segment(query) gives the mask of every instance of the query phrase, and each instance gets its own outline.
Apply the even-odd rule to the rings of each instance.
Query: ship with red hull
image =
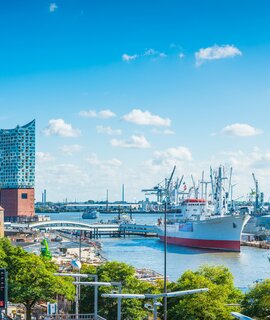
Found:
[[[207,192],[202,192],[203,198],[199,198],[197,193],[195,198],[187,198],[182,200],[182,202],[167,214],[166,229],[166,233],[167,243],[183,246],[218,250],[239,252],[240,248],[241,236],[243,229],[250,217],[246,212],[237,212],[231,209],[229,212],[227,201],[229,192],[224,188],[224,169],[220,166],[217,171],[210,173],[212,185],[212,193],[213,195],[211,203],[207,200]],[[164,222],[160,218],[157,226],[159,238],[164,242],[165,227]]]
[[[212,217],[204,220],[190,221],[182,221],[171,223],[168,220],[167,229],[167,243],[183,246],[201,248],[240,252],[240,241],[243,228],[249,219],[249,215],[239,214],[231,215],[219,217]],[[164,240],[164,225],[160,225],[158,228],[158,233],[161,240]]]

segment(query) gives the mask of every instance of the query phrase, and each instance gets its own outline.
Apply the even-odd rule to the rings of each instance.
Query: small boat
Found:
[[[118,216],[114,217],[114,219],[110,220],[109,223],[124,224],[135,224],[135,220],[133,218],[128,215],[124,213],[119,213]]]
[[[94,209],[90,210],[88,209],[83,213],[82,218],[83,219],[97,219],[99,216],[99,212],[96,210],[92,210]]]

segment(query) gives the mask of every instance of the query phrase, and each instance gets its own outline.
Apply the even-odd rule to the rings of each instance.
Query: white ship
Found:
[[[246,213],[228,212],[227,200],[229,192],[225,192],[223,185],[224,178],[223,173],[223,168],[220,167],[214,177],[211,170],[211,176],[213,200],[213,205],[209,207],[207,199],[189,198],[182,201],[175,209],[175,213],[169,213],[167,216],[167,242],[173,244],[184,246],[202,248],[232,251],[240,251],[241,234],[244,227],[249,220],[250,216]],[[161,240],[164,240],[164,222],[159,218],[158,225],[158,233]]]

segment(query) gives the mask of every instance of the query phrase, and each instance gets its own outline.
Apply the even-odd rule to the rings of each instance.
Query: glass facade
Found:
[[[23,126],[18,126],[14,129],[1,129],[0,132],[0,188],[4,189],[7,188],[34,188],[35,180],[35,119],[29,123]]]

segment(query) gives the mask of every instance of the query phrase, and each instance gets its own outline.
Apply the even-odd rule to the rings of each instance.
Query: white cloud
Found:
[[[133,109],[132,111],[122,117],[123,120],[129,122],[134,123],[139,125],[143,125],[162,126],[170,126],[172,121],[168,118],[163,118],[157,115],[152,114],[148,111],[143,111],[139,109]]]
[[[110,110],[109,109],[105,109],[98,112],[94,110],[90,110],[80,111],[79,114],[81,117],[96,118],[108,119],[116,116],[116,114]]]
[[[155,159],[163,161],[164,160],[172,159],[175,160],[180,161],[191,161],[192,159],[192,155],[190,151],[187,147],[181,146],[173,148],[168,148],[167,150],[163,151],[156,151],[154,154]]]
[[[196,65],[198,66],[207,61],[213,60],[217,60],[236,56],[241,56],[242,52],[236,47],[232,45],[223,45],[219,46],[217,45],[213,45],[215,46],[205,48],[201,48],[198,52],[195,53]]]
[[[36,154],[37,160],[38,162],[43,163],[51,162],[55,160],[55,159],[50,153],[46,152],[37,152]]]
[[[168,129],[163,130],[159,130],[155,128],[151,130],[152,133],[157,134],[169,135],[173,135],[176,133],[172,130]]]
[[[111,140],[111,144],[113,147],[132,148],[142,148],[140,149],[150,148],[150,144],[147,140],[143,135],[138,136],[133,134],[129,140],[123,140],[113,139]]]
[[[90,164],[94,166],[97,166],[103,169],[106,169],[110,167],[118,167],[122,166],[122,161],[116,158],[114,158],[107,160],[100,160],[96,153],[92,153],[87,159],[86,157],[86,161]]]
[[[150,48],[151,49],[145,49],[147,50],[143,53],[139,54],[135,54],[131,55],[127,54],[126,53],[122,55],[122,60],[126,62],[131,62],[129,61],[135,60],[142,57],[149,57],[149,56],[153,57],[157,57],[164,58],[168,56],[163,52],[160,52],[154,49]]]
[[[51,12],[55,12],[58,8],[57,4],[55,3],[51,3],[49,6],[49,11]]]
[[[240,123],[236,123],[234,124],[228,125],[222,129],[222,133],[227,134],[225,135],[238,136],[244,137],[251,136],[255,136],[262,133],[262,131],[251,126],[247,124]]]
[[[183,59],[185,57],[184,53],[180,52],[182,53],[179,53],[178,57],[180,58],[178,59]]]
[[[122,56],[122,60],[126,62],[127,62],[137,59],[139,56],[136,54],[132,55],[124,54]]]
[[[101,110],[98,115],[99,115],[100,118],[106,119],[111,118],[116,116],[116,114],[110,110],[108,109],[104,110]]]
[[[81,131],[78,129],[73,128],[71,124],[65,123],[66,122],[62,119],[50,119],[49,122],[48,126],[43,130],[43,132],[46,136],[50,136],[54,135],[64,137],[77,137],[81,135]]]
[[[120,135],[122,134],[122,130],[120,129],[113,129],[109,126],[105,127],[106,126],[98,125],[100,126],[96,126],[96,129],[98,133],[103,133],[109,135]]]
[[[87,111],[80,111],[79,114],[81,117],[87,117],[92,118],[97,117],[97,112],[93,110],[89,110]]]
[[[82,146],[78,144],[73,144],[71,145],[64,145],[60,147],[60,150],[64,153],[68,155],[73,155],[71,154],[75,153],[79,152],[82,148]]]
[[[159,151],[155,151],[151,159],[144,162],[145,167],[147,168],[146,171],[154,176],[163,174],[165,176],[169,174],[174,166],[176,165],[179,171],[183,174],[187,172],[194,172],[194,163],[191,151],[187,147],[181,146],[176,147],[172,147],[165,150]],[[198,166],[197,164],[196,170],[198,170]]]
[[[120,161],[120,160],[116,158],[113,158],[109,160],[108,159],[107,164],[111,166],[118,167],[122,166],[122,161]]]

